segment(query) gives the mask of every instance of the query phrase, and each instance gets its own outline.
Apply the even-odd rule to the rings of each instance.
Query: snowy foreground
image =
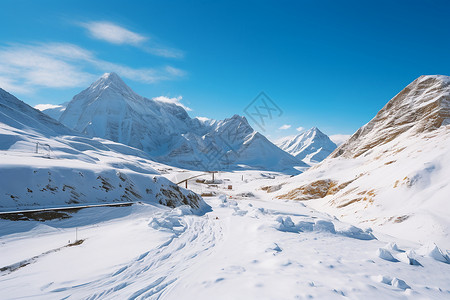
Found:
[[[222,173],[216,176],[217,184],[208,184],[192,181],[189,188],[204,195],[205,201],[212,207],[212,211],[198,215],[192,214],[189,206],[172,209],[160,205],[138,204],[126,207],[103,207],[84,209],[71,214],[72,218],[42,222],[0,220],[0,299],[28,298],[33,299],[106,299],[110,298],[123,299],[147,298],[152,299],[298,299],[315,298],[326,299],[347,297],[353,299],[410,298],[441,299],[450,297],[450,266],[447,252],[432,245],[422,245],[373,232],[369,228],[359,229],[305,206],[304,202],[275,199],[261,188],[288,176],[272,173],[250,172]],[[164,174],[169,179],[183,179],[200,173],[173,174]],[[75,241],[76,230],[82,243],[66,246]]]

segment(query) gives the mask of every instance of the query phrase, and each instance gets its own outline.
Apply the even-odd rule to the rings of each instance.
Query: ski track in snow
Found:
[[[163,223],[153,226],[160,230],[174,231],[172,236],[157,247],[141,254],[137,258],[111,274],[106,274],[100,278],[89,282],[77,284],[52,290],[50,292],[66,294],[65,299],[77,298],[94,299],[100,299],[110,296],[119,291],[126,295],[127,299],[160,299],[178,279],[180,275],[194,263],[197,258],[210,251],[221,236],[221,225],[207,217],[187,216],[182,217],[169,212],[164,212],[153,218],[152,222]],[[89,291],[96,291],[92,295]]]

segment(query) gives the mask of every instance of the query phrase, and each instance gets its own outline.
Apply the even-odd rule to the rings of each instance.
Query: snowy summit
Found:
[[[276,144],[283,150],[289,153],[295,157],[303,161],[308,164],[312,164],[320,162],[324,159],[336,149],[336,144],[331,141],[329,137],[320,131],[317,127],[314,127],[293,137],[289,137],[279,140]]]
[[[89,87],[77,95],[71,100],[62,114],[59,121],[68,127],[83,134],[94,137],[100,137],[131,146],[147,152],[151,157],[157,161],[181,167],[202,170],[229,170],[243,168],[264,169],[278,171],[285,171],[294,174],[299,172],[296,168],[306,168],[306,164],[278,148],[262,135],[254,130],[248,123],[246,118],[237,115],[221,121],[212,120],[206,121],[202,119],[189,117],[184,108],[174,103],[163,102],[143,97],[133,92],[116,73],[107,73]]]

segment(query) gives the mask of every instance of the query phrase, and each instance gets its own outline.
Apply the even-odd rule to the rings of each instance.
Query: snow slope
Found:
[[[303,161],[308,164],[312,164],[317,163],[323,160],[336,149],[336,144],[330,140],[328,136],[320,131],[317,127],[314,127],[293,137],[287,137],[280,140],[276,143],[278,147],[287,152],[291,154],[295,157]]]
[[[231,118],[220,121],[203,121],[197,118],[192,119],[182,107],[173,103],[168,103],[142,97],[133,92],[116,73],[107,73],[95,82],[91,86],[74,97],[70,102],[60,118],[61,123],[83,134],[99,137],[122,143],[142,150],[146,152],[157,161],[185,168],[207,170],[249,168],[262,168],[270,170],[286,171],[293,174],[299,171],[293,168],[297,166],[305,168],[307,165],[276,147],[262,135],[253,130],[245,118],[236,115]]]
[[[386,105],[370,122],[362,127],[345,143],[338,148],[324,161],[304,173],[289,180],[276,194],[280,198],[308,201],[309,206],[330,213],[347,222],[372,226],[377,230],[422,243],[434,242],[444,247],[450,248],[450,200],[450,76],[420,76],[386,104]]]
[[[24,103],[0,88],[0,211],[20,210],[35,208],[140,201],[170,206],[189,205],[195,209],[206,208],[203,200],[194,193],[180,188],[159,174],[154,168],[157,164],[150,160],[147,154],[137,149],[113,142],[96,138],[89,138],[73,131],[46,115]]]
[[[86,209],[73,214],[70,219],[49,221],[44,223],[0,220],[0,263],[0,267],[13,266],[19,262],[28,264],[13,271],[9,269],[0,273],[0,287],[3,299],[31,298],[36,299],[309,299],[409,299],[446,299],[450,292],[448,281],[450,269],[446,262],[447,252],[434,246],[426,247],[373,232],[369,229],[352,226],[308,207],[297,201],[272,200],[269,194],[258,188],[289,176],[266,172],[244,171],[216,174],[222,184],[209,185],[195,182],[191,185],[195,192],[216,192],[206,200],[213,210],[202,216],[195,216],[183,207],[173,209],[138,204],[131,207]],[[83,244],[66,248],[67,241],[75,238],[76,227]],[[229,183],[234,186],[233,190],[228,190]]]

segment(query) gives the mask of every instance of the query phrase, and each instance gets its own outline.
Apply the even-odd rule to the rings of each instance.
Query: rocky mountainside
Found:
[[[127,86],[116,73],[107,73],[85,90],[74,97],[70,102],[60,118],[61,123],[76,131],[91,136],[99,137],[125,144],[143,150],[157,161],[185,168],[201,170],[217,170],[247,168],[261,168],[266,170],[283,171],[293,173],[299,173],[294,167],[308,167],[304,163],[278,148],[251,127],[245,118],[237,115],[222,121],[202,121],[196,118],[190,118],[184,108],[175,104],[162,102],[137,95]]]
[[[332,157],[357,157],[368,152],[371,149],[379,145],[385,144],[399,137],[404,133],[408,132],[413,135],[417,135],[427,132],[431,132],[441,126],[450,124],[450,81],[448,76],[435,75],[437,76],[421,76],[410,84],[385,105],[369,123],[362,127],[345,143],[334,152]]]
[[[156,163],[150,160],[147,154],[134,148],[103,139],[86,137],[66,127],[48,116],[24,103],[0,88],[0,211],[9,211],[48,207],[142,201],[149,203],[157,203],[173,207],[187,204],[194,210],[204,209],[208,207],[197,194],[179,187],[159,174],[155,169]]]
[[[362,127],[345,143],[338,148],[326,159],[306,172],[294,177],[288,182],[280,183],[282,187],[273,188],[268,190],[281,189],[276,192],[278,198],[308,201],[308,205],[325,211],[347,221],[363,226],[372,226],[391,235],[424,243],[431,241],[438,241],[446,247],[450,247],[450,240],[448,236],[450,229],[450,205],[448,198],[450,189],[450,76],[420,76],[391,100],[386,105],[370,122]]]
[[[293,137],[288,137],[280,140],[276,143],[278,147],[294,156],[295,157],[309,164],[317,163],[325,159],[329,155],[337,148],[336,144],[332,142],[328,136],[320,131],[317,127],[314,127]]]

